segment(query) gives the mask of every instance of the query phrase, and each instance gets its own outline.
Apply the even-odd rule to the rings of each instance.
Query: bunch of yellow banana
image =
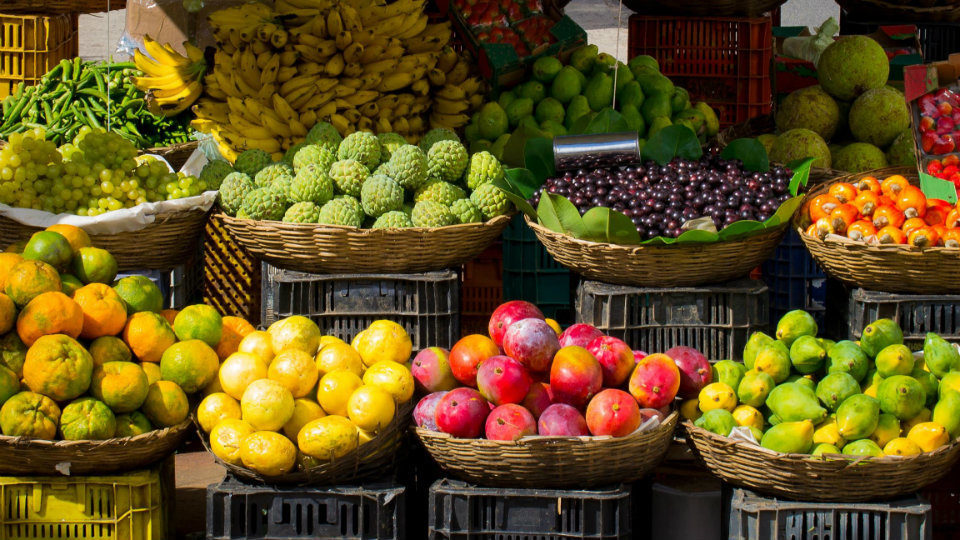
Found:
[[[461,128],[469,123],[471,113],[479,108],[483,103],[487,88],[479,77],[470,77],[472,64],[468,53],[458,53],[446,46],[441,52],[437,65],[428,75],[431,83],[435,87],[430,91],[433,98],[430,119],[430,128],[442,127],[453,129]]]
[[[138,89],[145,92],[148,106],[154,114],[169,116],[176,115],[190,107],[202,94],[201,80],[207,68],[203,51],[188,42],[183,43],[187,56],[181,55],[168,45],[162,45],[148,36],[144,36],[144,48],[147,54],[142,53],[139,49],[135,51],[135,61],[137,68],[146,75],[139,77],[133,77],[132,81]]]
[[[211,28],[222,49],[230,53],[246,45],[250,45],[256,48],[258,53],[271,47],[282,48],[288,41],[289,35],[277,19],[278,13],[261,2],[249,1],[248,2],[213,12],[208,17]]]

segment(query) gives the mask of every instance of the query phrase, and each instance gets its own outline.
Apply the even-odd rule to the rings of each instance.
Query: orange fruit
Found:
[[[163,296],[158,286],[146,276],[136,275],[121,278],[113,287],[124,301],[129,314],[148,311],[158,313],[163,309]]]
[[[268,378],[277,381],[290,390],[295,398],[307,396],[316,385],[318,378],[318,372],[312,356],[306,352],[296,349],[288,349],[278,354],[268,368]]]
[[[294,412],[291,418],[282,428],[283,432],[290,438],[295,440],[302,427],[312,420],[325,416],[323,409],[314,401],[309,399],[301,398],[294,401]]]
[[[5,252],[20,254],[22,253],[27,241],[28,240],[19,240],[14,242],[10,244],[5,248]]]
[[[223,325],[221,316],[213,307],[203,304],[194,304],[186,307],[177,314],[173,327],[179,340],[184,341],[195,339],[199,339],[211,347],[216,347],[221,338]]]
[[[10,331],[15,326],[17,315],[17,309],[12,299],[7,295],[3,293],[0,293],[0,334],[4,334]]]
[[[358,376],[362,375],[364,368],[362,360],[358,352],[349,345],[340,341],[339,343],[333,343],[323,346],[317,354],[315,362],[318,370],[318,376],[322,377],[328,373],[340,369],[344,369],[352,372]]]
[[[257,431],[244,438],[240,446],[240,456],[244,466],[266,476],[277,476],[282,475],[292,470],[296,462],[297,448],[287,437],[272,431]]]
[[[88,390],[92,378],[93,362],[89,353],[75,340],[62,334],[41,336],[28,350],[23,367],[23,377],[28,389],[47,396],[57,401],[66,401],[76,398]]]
[[[221,421],[228,418],[237,419],[241,419],[241,410],[239,402],[225,393],[219,392],[210,394],[203,399],[198,406],[196,412],[197,421],[203,430],[208,433]]]
[[[219,375],[212,379],[206,386],[202,388],[201,393],[205,397],[213,393],[223,393],[224,391],[220,382]]]
[[[318,353],[323,350],[324,347],[334,344],[339,343],[345,343],[343,340],[335,336],[329,335],[324,335],[319,339]]]
[[[47,292],[39,295],[29,302],[20,313],[17,320],[17,332],[28,347],[33,345],[40,336],[55,334],[63,334],[75,339],[79,336],[83,327],[84,319],[83,313],[79,305],[61,292]]]
[[[224,316],[222,319],[222,333],[220,341],[216,345],[215,349],[220,359],[224,360],[239,349],[239,345],[243,338],[255,331],[254,326],[244,319],[239,317],[231,316]]]
[[[133,437],[153,430],[153,426],[144,414],[138,411],[135,411],[128,414],[121,414],[116,416],[116,437]]]
[[[163,309],[160,313],[167,321],[172,327],[174,323],[176,317],[179,311],[174,309]]]
[[[25,246],[22,254],[25,259],[42,261],[60,270],[66,269],[75,256],[73,250],[67,239],[59,233],[51,231],[40,231],[33,234]]]
[[[347,407],[348,417],[359,429],[367,431],[374,431],[385,428],[394,417],[396,406],[393,396],[381,388],[371,385],[364,385],[355,390],[348,400]]]
[[[289,348],[299,349],[311,355],[315,355],[318,349],[321,335],[319,327],[309,318],[297,315],[280,320],[270,325],[267,331],[270,335],[273,351],[277,353]]]
[[[113,336],[103,336],[93,340],[89,346],[88,350],[93,358],[94,366],[97,367],[109,362],[128,362],[132,361],[132,354],[128,346],[120,338]]]
[[[126,324],[127,320],[126,308],[120,296],[108,285],[100,283],[91,283],[80,288],[73,296],[74,301],[80,308],[83,314],[83,324],[80,336],[86,339],[93,339],[105,336],[114,336],[120,333]]]
[[[403,327],[393,321],[385,320],[376,320],[365,330],[353,338],[351,344],[360,354],[365,365],[369,366],[381,360],[392,360],[400,363],[404,363],[410,360],[412,349],[412,342],[410,336]]]
[[[148,362],[142,362],[138,364],[146,375],[148,380],[148,384],[152,385],[154,383],[161,380],[161,375],[160,368],[158,363]]]
[[[261,379],[253,382],[246,388],[240,401],[242,414],[242,419],[258,430],[275,431],[281,429],[292,417],[294,410],[294,399],[290,391],[278,382],[268,379]]]
[[[20,379],[13,371],[0,365],[0,406],[8,399],[20,391],[21,384]]]
[[[382,360],[371,365],[365,372],[362,379],[365,385],[371,385],[379,387],[391,395],[396,403],[404,403],[412,398],[414,390],[414,380],[411,372],[406,366],[390,360]]]
[[[25,391],[16,394],[6,401],[0,409],[0,428],[4,435],[25,437],[51,440],[55,438],[61,415],[60,409],[54,401],[48,397],[34,392]]]
[[[116,419],[114,414],[106,404],[92,397],[83,397],[72,402],[63,408],[60,420],[60,432],[64,440],[104,440],[114,437],[116,430]]]
[[[241,444],[244,439],[255,432],[254,428],[246,422],[236,419],[225,419],[216,424],[210,433],[210,441],[211,449],[215,456],[227,463],[235,465],[242,465],[240,450]]]
[[[94,370],[91,382],[90,392],[93,396],[107,404],[116,413],[128,413],[137,409],[144,403],[150,383],[145,373],[138,365],[131,362],[108,362]]]
[[[0,290],[4,290],[6,287],[6,283],[12,269],[15,265],[23,260],[22,256],[16,253],[9,253],[5,252],[0,254]]]
[[[267,379],[268,366],[257,356],[250,353],[237,352],[229,356],[220,367],[218,377],[223,391],[235,399],[241,399],[247,387],[253,382],[260,379]]]
[[[362,380],[354,373],[344,370],[336,370],[325,375],[320,379],[317,392],[317,401],[327,414],[347,417],[347,404],[350,397],[355,390],[363,385]]]
[[[76,226],[67,224],[56,224],[46,228],[46,231],[50,231],[55,232],[63,236],[69,243],[74,253],[77,253],[81,248],[91,246],[92,242],[90,236],[82,229]]]
[[[175,343],[164,351],[160,363],[160,367],[162,379],[175,382],[187,393],[193,393],[198,391],[208,384],[217,376],[220,365],[218,357],[213,349],[201,340],[192,339]]]
[[[333,415],[319,418],[304,425],[297,437],[298,447],[303,454],[321,460],[331,460],[341,458],[357,448],[359,443],[358,429],[351,421],[342,416]]]
[[[19,306],[24,306],[37,296],[45,292],[61,291],[61,279],[55,268],[41,261],[29,260],[23,260],[13,266],[8,275],[4,292]]]
[[[76,291],[83,287],[85,285],[77,278],[70,274],[60,274],[61,284],[61,292],[72,298]]]
[[[72,270],[83,283],[96,283],[111,284],[116,277],[118,270],[118,264],[113,255],[106,250],[95,247],[82,247],[73,260]]]
[[[186,394],[175,382],[160,380],[150,385],[145,399],[141,409],[153,425],[167,427],[179,424],[185,420],[189,413],[189,403]]]
[[[0,363],[15,373],[18,379],[22,378],[23,372],[23,365],[26,357],[27,349],[16,332],[10,332],[0,338]]]
[[[267,365],[273,360],[275,353],[272,346],[270,335],[265,331],[254,331],[245,336],[240,342],[238,346],[238,352],[242,352],[254,354],[258,357]]]
[[[139,312],[130,316],[123,330],[123,339],[137,358],[144,362],[159,362],[164,351],[176,342],[176,337],[172,328],[162,316],[153,312]]]

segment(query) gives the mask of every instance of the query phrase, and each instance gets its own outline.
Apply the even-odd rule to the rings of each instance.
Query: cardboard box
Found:
[[[168,43],[181,53],[185,53],[181,43],[189,40],[201,48],[215,45],[215,40],[207,21],[208,13],[236,4],[236,0],[203,0],[204,8],[198,13],[189,13],[184,9],[182,0],[127,0],[125,35],[138,43],[142,43],[142,38],[145,34],[162,43]]]

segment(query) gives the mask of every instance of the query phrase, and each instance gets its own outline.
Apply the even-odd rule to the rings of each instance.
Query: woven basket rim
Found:
[[[913,6],[908,3],[900,4],[891,3],[884,0],[836,0],[842,7],[855,6],[858,4],[863,4],[867,7],[873,6],[874,7],[878,6],[885,9],[901,12],[905,11],[915,13],[919,15],[933,15],[957,13],[960,12],[960,5],[934,6]]]
[[[191,140],[164,146],[157,146],[145,148],[140,150],[141,153],[155,153],[179,151],[185,150],[191,148],[195,148],[199,146],[199,141]]]
[[[465,223],[439,227],[414,227],[392,228],[380,228],[376,229],[359,227],[311,223],[293,223],[274,220],[257,220],[238,218],[228,215],[220,210],[213,215],[236,226],[246,225],[246,223],[266,223],[273,227],[298,232],[305,231],[333,234],[356,233],[373,236],[402,233],[410,233],[423,234],[427,231],[455,231],[473,229],[480,229],[495,226],[511,219],[515,212],[510,213],[492,218],[483,222]]]
[[[56,450],[68,450],[80,452],[87,452],[106,447],[121,447],[147,440],[161,439],[171,435],[179,434],[190,426],[192,420],[188,418],[178,424],[154,430],[130,437],[117,437],[101,440],[58,440],[38,439],[29,437],[0,435],[0,445],[31,449],[39,451]],[[88,459],[97,459],[97,456],[86,456],[81,453],[77,456]]]

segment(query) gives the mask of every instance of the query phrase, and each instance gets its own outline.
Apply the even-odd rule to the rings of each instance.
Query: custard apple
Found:
[[[279,220],[283,217],[285,209],[282,195],[270,188],[265,187],[252,190],[244,197],[241,211],[251,219],[256,220]]]
[[[395,179],[405,189],[414,191],[422,186],[427,180],[427,156],[419,147],[412,145],[403,145],[395,150],[387,165],[388,169],[388,175]]]
[[[335,154],[343,138],[333,125],[324,121],[322,121],[315,124],[309,131],[306,136],[305,141],[308,144],[314,144],[322,146]]]
[[[234,172],[227,175],[223,180],[219,189],[219,202],[221,207],[228,215],[235,216],[242,205],[245,196],[256,188],[255,184],[248,175],[240,172]]]
[[[361,162],[351,159],[345,159],[332,164],[329,171],[329,175],[336,185],[339,192],[355,197],[359,197],[362,184],[370,174],[368,170]]]
[[[454,201],[454,202],[450,207],[451,212],[457,217],[460,223],[468,223],[481,222],[483,221],[483,217],[478,207],[473,202],[466,198]]]
[[[295,174],[292,167],[290,165],[280,162],[282,163],[274,163],[266,166],[257,173],[254,179],[255,182],[258,187],[265,187],[271,185],[276,178],[282,175],[290,176],[291,177]]]
[[[330,167],[336,160],[335,153],[322,146],[316,145],[304,145],[296,154],[293,158],[292,163],[294,170],[298,171],[305,166],[310,165],[317,165],[325,171],[328,171]]]
[[[250,219],[250,217],[251,216],[247,215],[242,209],[237,212],[235,217],[239,219]]]
[[[420,148],[425,152],[428,152],[431,147],[438,141],[445,140],[460,142],[460,139],[454,131],[446,128],[434,128],[429,131],[420,139],[419,144]]]
[[[319,205],[323,205],[333,197],[334,183],[327,173],[321,166],[312,164],[304,166],[299,169],[290,186],[287,196],[288,201],[292,203],[309,202]]]
[[[392,153],[402,146],[408,144],[404,137],[396,133],[384,133],[377,135],[377,137],[380,143],[381,152],[380,159],[381,163],[385,163],[391,159]]]
[[[413,226],[410,216],[406,213],[402,211],[389,211],[378,217],[371,227],[375,229],[380,228],[404,228]]]
[[[498,216],[506,214],[511,208],[511,203],[504,193],[499,188],[492,184],[488,183],[479,186],[470,196],[470,201],[474,203],[480,210],[485,219],[491,219]]]
[[[389,165],[389,163],[382,163],[370,174],[375,175],[383,175],[393,177],[393,174]]]
[[[289,147],[284,154],[281,162],[293,165],[293,160],[296,154],[302,147],[306,145],[305,141],[296,144]]]
[[[292,176],[285,174],[281,174],[276,177],[270,185],[266,186],[268,188],[279,194],[282,198],[284,205],[288,205],[292,203],[289,197],[294,178]]]
[[[289,208],[285,212],[282,219],[283,222],[298,223],[318,223],[320,208],[312,202],[299,202],[294,204]]]
[[[320,209],[317,222],[325,224],[359,227],[362,225],[364,216],[362,208],[359,202],[354,198],[347,196],[338,196],[323,205]]]
[[[199,176],[200,182],[206,184],[206,189],[217,190],[226,176],[235,170],[225,161],[219,159],[210,161],[203,167]]]
[[[453,184],[438,180],[434,180],[429,182],[416,191],[414,198],[415,203],[426,200],[438,202],[445,206],[450,206],[456,200],[468,197],[463,189]]]
[[[383,175],[372,175],[363,183],[361,191],[361,201],[364,212],[369,216],[376,218],[387,212],[397,210],[402,207],[404,199],[404,191],[401,185],[391,178]]]
[[[427,162],[428,178],[437,179],[449,182],[455,181],[461,177],[467,165],[468,155],[466,148],[459,142],[450,140],[443,140],[434,144],[427,153]]]
[[[502,178],[503,176],[503,169],[499,161],[490,153],[486,151],[482,151],[471,155],[469,163],[466,172],[466,182],[469,189],[474,190],[481,185]]]
[[[428,200],[424,200],[416,203],[411,214],[411,220],[415,227],[439,227],[453,225],[458,223],[458,219],[450,210],[447,206],[437,202]]]
[[[339,160],[352,159],[358,161],[362,164],[369,170],[375,169],[380,162],[380,144],[378,138],[373,133],[369,132],[358,131],[349,135],[341,142],[337,152],[337,156]]]
[[[272,163],[272,159],[270,155],[264,151],[259,149],[251,149],[243,152],[238,156],[234,164],[234,169],[238,171],[246,174],[252,178],[264,167]]]

